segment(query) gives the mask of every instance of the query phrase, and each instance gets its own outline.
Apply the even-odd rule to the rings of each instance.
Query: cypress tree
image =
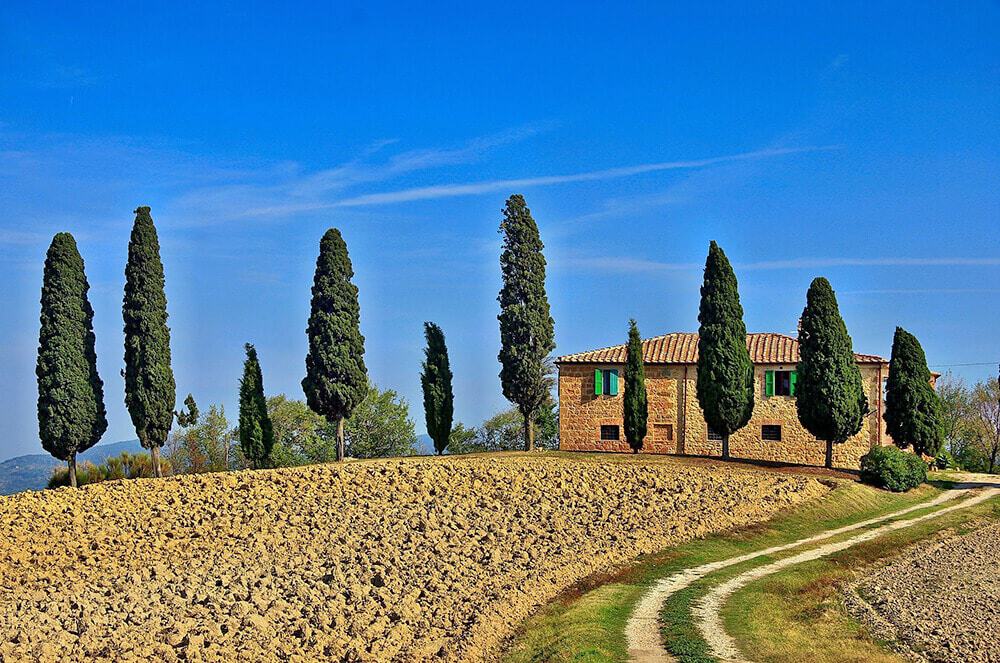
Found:
[[[239,440],[244,455],[255,469],[267,467],[270,463],[271,452],[274,445],[274,436],[272,423],[267,410],[267,405],[264,393],[262,373],[255,347],[248,342],[245,346],[246,355],[239,393]]]
[[[364,361],[364,338],[360,332],[360,312],[357,287],[350,281],[354,274],[346,245],[338,229],[330,228],[321,240],[312,289],[311,312],[307,329],[309,349],[306,359],[306,377],[301,381],[308,405],[314,411],[337,423],[337,461],[343,460],[345,452],[344,433],[344,420],[367,395],[368,385],[367,373]]]
[[[46,255],[41,296],[39,347],[36,368],[38,391],[37,409],[40,439],[43,448],[56,458],[68,462],[70,486],[77,487],[76,456],[97,443],[107,428],[106,412],[103,397],[103,384],[97,369],[93,323],[93,311],[87,296],[89,285],[85,275],[84,264],[72,234],[59,232],[54,237]]]
[[[499,321],[501,341],[501,349],[498,356],[501,366],[500,378],[504,396],[518,407],[524,419],[525,451],[534,449],[534,420],[539,409],[549,397],[550,382],[547,376],[546,358],[554,348],[554,326],[545,289],[545,259],[542,253],[544,247],[536,224],[521,195],[515,193],[506,202],[499,231],[503,236],[503,248],[500,259],[503,283],[498,298],[500,305]]]
[[[833,445],[842,443],[860,431],[868,410],[868,401],[852,347],[852,342],[840,313],[834,291],[827,279],[820,277],[813,280],[807,294],[807,302],[799,324],[799,346],[800,358],[797,368],[796,403],[798,417],[803,426],[815,437],[826,442],[825,467],[832,468]]]
[[[634,318],[631,322],[628,337],[625,379],[625,389],[623,399],[624,421],[624,431],[627,442],[635,454],[642,449],[644,439],[647,433],[648,409],[641,338]]]
[[[432,438],[436,452],[441,456],[447,448],[453,423],[454,401],[452,386],[452,374],[449,362],[448,352],[443,332],[439,326],[431,322],[425,322],[424,326],[427,345],[425,349],[425,360],[422,365],[421,383],[423,391],[425,418],[428,435]]]
[[[912,445],[915,453],[936,456],[943,444],[943,424],[940,400],[931,384],[931,375],[927,366],[925,354],[917,338],[898,326],[895,330],[886,389],[886,404],[885,419],[888,432],[896,445],[902,448]]]
[[[142,446],[150,450],[154,476],[161,477],[159,450],[165,443],[173,421],[176,396],[174,378],[171,366],[170,333],[167,322],[164,270],[161,261],[157,234],[148,206],[135,209],[136,216],[129,243],[123,306],[125,345],[125,403]]]
[[[736,277],[724,251],[712,240],[708,253],[701,290],[696,393],[706,421],[713,431],[722,436],[722,458],[729,459],[729,436],[747,424],[752,414],[754,405],[754,381],[753,366],[747,346],[747,337]]]

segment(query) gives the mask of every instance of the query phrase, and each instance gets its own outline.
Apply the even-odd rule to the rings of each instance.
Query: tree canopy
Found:
[[[630,448],[636,453],[641,450],[647,433],[648,407],[641,337],[634,319],[630,323],[627,347],[627,355],[625,373],[625,388],[623,399],[624,433]]]
[[[54,237],[47,252],[43,274],[38,355],[36,367],[38,390],[37,410],[40,440],[43,448],[55,457],[68,463],[68,482],[76,487],[76,454],[96,445],[107,428],[107,422],[102,382],[97,369],[93,320],[94,313],[88,298],[89,284],[85,276],[84,263],[73,236],[68,233],[58,233]]]
[[[889,373],[886,386],[885,407],[886,430],[896,445],[902,448],[912,446],[916,453],[935,456],[943,446],[944,438],[941,403],[931,383],[931,377],[924,352],[917,338],[898,326],[894,335]]]
[[[852,347],[852,342],[840,313],[835,294],[827,279],[820,277],[813,280],[807,293],[807,302],[799,323],[799,344],[800,358],[797,368],[796,404],[799,421],[811,434],[826,443],[825,467],[832,467],[833,445],[842,443],[860,431],[869,408],[861,374]]]
[[[364,338],[360,331],[360,310],[357,287],[351,281],[354,274],[347,248],[339,230],[332,228],[326,231],[321,241],[312,288],[311,310],[307,330],[309,348],[306,360],[306,375],[302,383],[307,402],[313,410],[336,423],[338,427],[338,461],[344,457],[343,422],[365,398],[368,390],[367,371],[364,361]]]
[[[176,388],[172,370],[164,273],[156,229],[148,207],[138,207],[135,212],[136,216],[130,239],[125,274],[126,279],[123,303],[125,346],[125,403],[142,447],[150,449],[155,475],[162,476],[159,467],[159,450],[165,443],[173,422]]]
[[[749,423],[754,407],[754,381],[753,366],[747,346],[747,337],[736,277],[726,255],[716,242],[712,240],[706,262],[699,312],[699,333],[696,393],[708,426],[722,437],[722,457],[729,458],[729,436]]]
[[[554,348],[554,325],[545,288],[545,274],[546,262],[542,252],[544,247],[536,224],[522,196],[514,193],[506,202],[499,231],[503,236],[503,248],[500,259],[503,284],[498,297],[500,305],[499,321],[501,341],[501,349],[498,358],[501,364],[500,379],[504,396],[518,407],[524,422],[524,450],[531,450],[534,445],[534,415],[550,395],[550,381],[547,376],[547,358]]]
[[[454,407],[454,398],[452,388],[452,374],[444,334],[439,326],[431,322],[425,322],[425,336],[427,344],[425,351],[425,359],[422,366],[421,382],[423,393],[426,429],[434,443],[435,451],[442,455],[448,446],[453,421]]]
[[[240,383],[239,396],[239,439],[242,452],[253,468],[261,468],[268,467],[274,442],[274,434],[264,394],[262,372],[255,347],[248,342],[245,346],[246,356],[243,376]]]

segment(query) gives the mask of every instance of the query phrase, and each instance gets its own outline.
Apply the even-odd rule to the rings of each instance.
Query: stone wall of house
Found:
[[[624,365],[564,364],[559,366],[560,448],[564,450],[630,452],[622,430],[618,441],[600,440],[600,425],[622,425],[622,401],[625,388]],[[721,442],[708,440],[708,431],[696,394],[696,368],[692,365],[646,366],[646,382],[650,414],[647,438],[644,442],[643,453],[675,453],[710,456],[721,456]],[[751,421],[730,438],[730,452],[733,457],[822,466],[825,459],[825,444],[808,433],[799,422],[794,398],[785,396],[765,397],[764,392],[764,375],[766,370],[794,370],[794,366],[758,365],[755,369],[755,406]],[[880,376],[878,366],[862,365],[861,370],[869,398],[870,412],[860,432],[845,443],[834,446],[834,467],[858,468],[860,457],[876,444],[890,442],[881,425],[881,441],[879,435]],[[594,395],[594,371],[598,369],[619,369],[622,377],[618,396]],[[763,440],[761,426],[781,425],[781,441]]]

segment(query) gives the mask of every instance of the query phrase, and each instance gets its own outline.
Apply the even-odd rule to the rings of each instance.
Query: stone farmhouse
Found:
[[[798,421],[795,400],[796,368],[799,357],[798,340],[778,333],[748,333],[747,344],[755,369],[755,407],[749,424],[729,438],[731,457],[821,466],[825,458],[825,443],[810,435]],[[721,437],[711,431],[705,421],[695,392],[698,333],[674,333],[643,340],[649,418],[642,453],[721,456]],[[557,358],[560,442],[561,450],[631,452],[623,433],[623,393],[626,350],[625,344]],[[860,432],[846,442],[834,446],[833,466],[857,469],[861,456],[874,446],[892,443],[884,427],[884,387],[890,364],[877,355],[855,354],[868,396],[870,411]]]

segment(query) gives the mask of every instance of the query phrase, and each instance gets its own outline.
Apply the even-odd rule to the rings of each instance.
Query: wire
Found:
[[[968,363],[950,364],[946,364],[928,365],[934,367],[959,367],[982,366],[995,366],[1000,365],[1000,362],[985,362],[981,363]]]

